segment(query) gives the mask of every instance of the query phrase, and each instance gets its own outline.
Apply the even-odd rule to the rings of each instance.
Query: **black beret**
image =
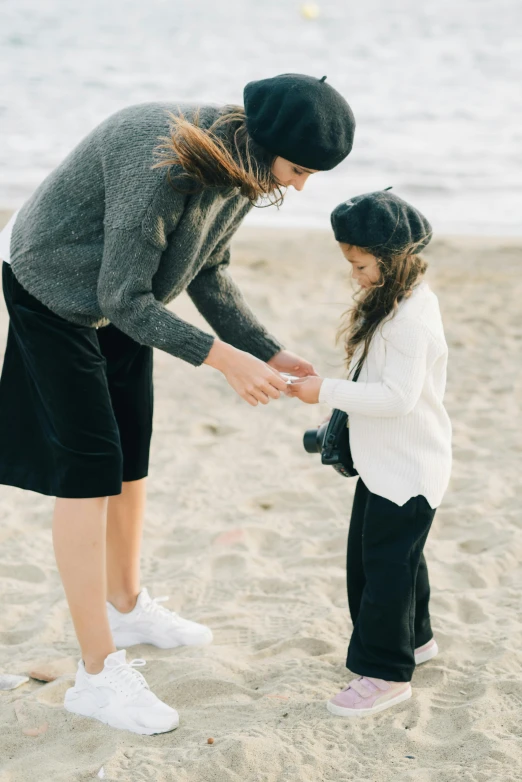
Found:
[[[300,74],[283,74],[278,76],[248,83],[244,90],[244,103],[248,132],[255,142],[273,155],[280,156],[295,164],[316,170],[330,170],[338,164],[351,152],[355,127],[355,119],[348,103],[337,91],[326,82],[324,77],[320,79]]]
[[[356,196],[338,205],[331,214],[331,221],[336,241],[375,251],[374,255],[382,251],[396,253],[401,252],[415,244],[415,251],[419,251],[428,245],[432,236],[432,228],[429,222],[418,210],[396,195],[386,190]]]

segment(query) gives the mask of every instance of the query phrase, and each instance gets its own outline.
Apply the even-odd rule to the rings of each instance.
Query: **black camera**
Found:
[[[345,477],[351,477],[359,474],[354,466],[349,441],[349,421],[348,416],[345,412],[335,409],[329,421],[324,423],[316,429],[307,430],[304,434],[303,443],[305,450],[309,453],[319,453],[323,464],[333,467],[337,472]]]
[[[303,439],[303,444],[307,453],[321,453],[322,451],[324,438],[326,431],[328,428],[328,422],[325,422],[316,429],[310,429],[305,431]]]

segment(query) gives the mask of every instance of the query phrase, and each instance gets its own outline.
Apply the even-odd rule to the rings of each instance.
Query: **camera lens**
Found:
[[[315,429],[306,430],[303,439],[304,450],[309,453],[321,453],[324,438],[328,424],[326,423]]]

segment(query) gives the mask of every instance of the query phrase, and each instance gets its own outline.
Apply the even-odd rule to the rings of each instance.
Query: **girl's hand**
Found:
[[[303,359],[297,355],[289,351],[281,351],[268,361],[268,365],[272,367],[279,372],[284,372],[298,377],[317,376],[317,373],[311,363]]]
[[[291,384],[287,386],[287,396],[291,397],[295,397],[308,404],[315,404],[319,402],[319,394],[323,379],[317,376],[305,378],[299,381],[295,381]]]
[[[287,385],[284,379],[274,370],[265,363],[248,353],[237,349],[228,344],[216,339],[205,362],[222,372],[227,381],[236,392],[252,406],[256,406],[260,403],[267,404],[272,399],[280,398],[280,392],[286,392]]]

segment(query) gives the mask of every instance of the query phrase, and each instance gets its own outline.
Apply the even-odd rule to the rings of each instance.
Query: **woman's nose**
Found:
[[[293,183],[293,187],[298,191],[300,191],[303,189],[306,182],[308,178],[308,176],[303,176],[296,178]]]

